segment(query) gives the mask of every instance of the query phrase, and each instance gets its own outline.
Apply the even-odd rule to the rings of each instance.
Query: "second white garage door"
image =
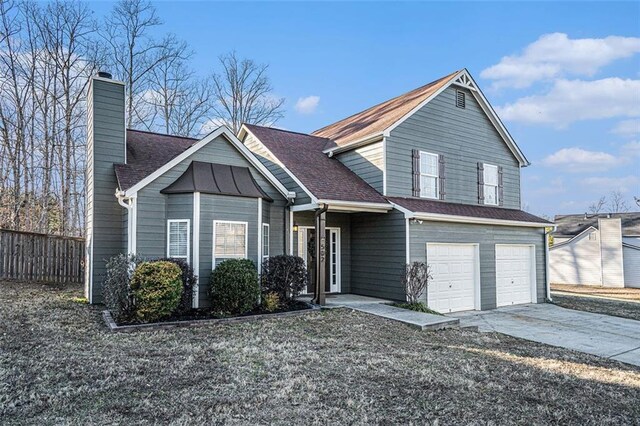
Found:
[[[427,243],[427,262],[430,266],[433,278],[428,287],[428,294],[427,301],[430,308],[442,313],[479,309],[476,305],[476,293],[479,289],[479,279],[477,279],[478,264],[477,253],[477,246],[472,244],[441,244]]]
[[[533,247],[525,245],[496,245],[496,301],[498,307],[510,305],[530,303],[535,300],[535,264]]]

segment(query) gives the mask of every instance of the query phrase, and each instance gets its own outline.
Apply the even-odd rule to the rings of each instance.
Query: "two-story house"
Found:
[[[461,70],[309,134],[245,124],[236,136],[223,126],[199,141],[124,129],[124,88],[106,76],[92,78],[89,103],[88,256],[87,294],[92,302],[99,302],[104,259],[121,251],[148,256],[186,257],[200,274],[193,305],[205,304],[210,271],[222,260],[237,257],[251,258],[257,265],[268,255],[287,253],[302,256],[310,270],[309,293],[318,287],[329,293],[351,293],[395,300],[407,298],[400,279],[406,264],[417,260],[430,264],[433,278],[426,295],[428,306],[441,312],[488,309],[500,306],[544,301],[548,292],[546,243],[548,222],[521,210],[520,168],[529,164],[467,70]]]

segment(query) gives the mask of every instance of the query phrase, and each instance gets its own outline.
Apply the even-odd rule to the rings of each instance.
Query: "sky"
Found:
[[[268,65],[275,96],[286,97],[285,116],[276,126],[307,133],[465,67],[469,70],[531,163],[522,173],[523,208],[535,214],[553,215],[586,212],[590,204],[612,191],[621,190],[631,208],[638,210],[632,196],[640,196],[640,2],[384,2],[320,3],[296,2],[154,2],[163,24],[158,33],[171,32],[187,42],[195,53],[191,63],[197,74],[206,75],[215,69],[218,55],[234,50],[240,55]],[[113,6],[107,1],[92,4],[99,17]]]

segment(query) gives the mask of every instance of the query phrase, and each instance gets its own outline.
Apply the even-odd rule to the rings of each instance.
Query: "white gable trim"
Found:
[[[124,192],[124,196],[127,197],[138,192],[138,191],[146,186],[178,164],[207,145],[218,137],[222,135],[280,192],[287,199],[294,198],[288,190],[280,182],[238,139],[226,126],[222,126],[209,134],[182,153]]]
[[[589,227],[569,239],[569,240],[558,243],[559,244],[555,244],[549,249],[552,250],[569,244],[572,242],[576,239],[586,234],[587,233],[592,233],[590,232],[598,231],[598,229],[593,226],[589,226]]]
[[[253,133],[243,124],[239,132],[240,139],[245,133],[251,135],[265,150],[270,157],[271,155],[271,160],[283,169],[292,180],[310,197],[312,204],[317,204],[318,200],[304,184],[280,161],[278,157],[274,155],[264,143]],[[243,144],[242,145],[246,147],[247,147]]]

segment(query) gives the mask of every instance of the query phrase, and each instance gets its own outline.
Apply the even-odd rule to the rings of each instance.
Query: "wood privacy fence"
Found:
[[[0,229],[0,280],[4,279],[64,283],[82,283],[84,276],[84,258],[85,242],[83,238],[58,236]]]

